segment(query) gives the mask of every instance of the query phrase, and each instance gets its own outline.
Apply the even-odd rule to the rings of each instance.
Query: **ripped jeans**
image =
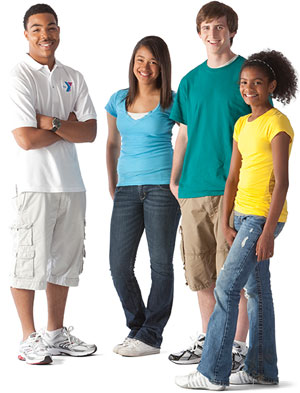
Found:
[[[232,362],[232,349],[238,317],[238,308],[240,297],[240,291],[245,287],[248,300],[248,314],[250,326],[249,331],[249,347],[244,370],[253,377],[270,382],[278,382],[277,357],[276,352],[274,311],[270,281],[269,260],[265,260],[258,263],[256,255],[256,243],[262,232],[266,219],[265,217],[249,215],[235,215],[234,224],[237,234],[224,265],[217,279],[215,291],[216,305],[209,322],[204,348],[198,370],[213,383],[223,385],[228,385]],[[275,232],[275,237],[279,234],[285,223],[278,223]]]

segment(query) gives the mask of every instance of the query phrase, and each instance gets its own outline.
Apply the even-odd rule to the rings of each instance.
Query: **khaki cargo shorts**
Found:
[[[12,226],[13,242],[13,258],[11,268],[11,287],[15,288],[37,290],[46,289],[47,282],[64,286],[78,286],[79,276],[83,268],[83,259],[85,255],[84,241],[85,235],[85,213],[86,205],[85,192],[55,193],[23,192],[14,198],[16,213],[16,217]]]
[[[224,237],[221,224],[223,196],[206,196],[204,197],[179,199],[179,203],[181,208],[182,218],[180,229],[181,235],[181,253],[184,265],[186,281],[192,291],[198,291],[209,287],[215,282],[229,251],[229,247]]]

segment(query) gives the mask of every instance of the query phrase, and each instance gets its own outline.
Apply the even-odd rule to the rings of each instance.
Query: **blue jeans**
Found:
[[[162,341],[162,333],[171,313],[173,298],[174,277],[173,272],[173,255],[178,224],[180,216],[180,209],[177,201],[172,194],[168,185],[143,185],[141,186],[122,186],[116,188],[111,222],[110,245],[110,267],[113,281],[124,310],[127,325],[130,330],[129,337],[137,339],[149,345],[159,348]],[[145,229],[150,257],[151,275],[152,282],[147,304],[145,308],[139,286],[134,273],[134,268],[137,250],[144,229]]]
[[[276,353],[274,309],[270,282],[269,259],[257,263],[256,250],[256,243],[262,232],[266,220],[264,217],[247,215],[235,215],[234,224],[237,234],[226,260],[217,280],[215,290],[216,306],[210,319],[201,361],[198,367],[199,371],[215,384],[228,385],[232,362],[232,347],[235,334],[238,315],[238,308],[240,297],[240,291],[245,287],[248,299],[248,313],[250,326],[249,333],[249,350],[245,360],[245,371],[253,377],[272,382],[278,382],[277,357]],[[275,232],[275,238],[283,228],[284,223],[278,223]]]

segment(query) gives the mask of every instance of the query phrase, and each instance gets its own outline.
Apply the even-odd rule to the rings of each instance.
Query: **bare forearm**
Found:
[[[95,119],[91,119],[84,122],[77,121],[76,116],[71,112],[67,121],[60,120],[61,124],[60,128],[54,133],[59,136],[63,139],[70,142],[75,143],[93,142],[95,140],[97,129],[97,124]],[[53,127],[52,123],[53,117],[46,116],[41,114],[37,114],[38,127],[47,130],[51,130]]]
[[[176,140],[173,157],[172,170],[171,172],[170,185],[174,185],[178,186],[182,171],[183,164],[187,145],[187,139],[186,128],[185,131],[180,130]]]
[[[24,127],[13,130],[13,134],[19,146],[25,150],[37,149],[49,146],[55,143],[61,139],[61,137],[50,131],[42,129],[30,127]]]
[[[108,144],[107,146],[106,155],[107,170],[108,176],[109,188],[110,192],[114,191],[117,183],[118,182],[117,165],[120,149],[118,146],[112,146]]]
[[[237,190],[238,182],[234,179],[230,179],[228,178],[226,182],[223,201],[223,209],[222,224],[223,228],[229,226],[229,221],[233,208]]]
[[[263,231],[269,233],[274,234],[277,224],[283,208],[285,202],[288,189],[288,182],[285,182],[280,184],[275,182],[275,186],[273,192],[270,206],[266,222]]]
[[[55,133],[65,140],[75,143],[93,142],[96,137],[96,133],[97,129],[96,120],[89,120],[85,122],[69,121],[61,121],[61,127]]]

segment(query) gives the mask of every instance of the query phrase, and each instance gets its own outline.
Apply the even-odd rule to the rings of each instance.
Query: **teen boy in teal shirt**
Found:
[[[240,95],[238,83],[240,70],[244,59],[231,51],[232,42],[238,27],[238,18],[234,10],[222,3],[214,1],[203,6],[196,17],[197,31],[206,48],[207,60],[187,74],[181,81],[171,114],[171,119],[181,124],[175,146],[170,186],[173,193],[180,203],[182,215],[181,231],[183,236],[181,246],[187,283],[192,290],[197,291],[203,331],[191,348],[169,356],[170,360],[178,364],[199,363],[208,322],[215,305],[214,290],[217,274],[222,267],[228,252],[228,246],[223,235],[220,223],[224,190],[230,164],[234,124],[239,117],[251,112]],[[246,341],[248,326],[246,299],[242,295],[240,306],[240,315],[236,335],[233,366],[233,372],[241,369],[246,351]]]

